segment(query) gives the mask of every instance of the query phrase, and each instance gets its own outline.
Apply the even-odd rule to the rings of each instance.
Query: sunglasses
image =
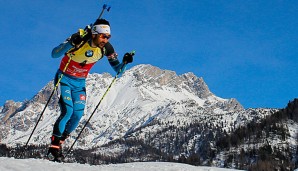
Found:
[[[107,38],[105,39],[110,39],[111,37],[111,35],[107,35],[102,33],[98,35],[100,35],[100,38],[104,39]]]

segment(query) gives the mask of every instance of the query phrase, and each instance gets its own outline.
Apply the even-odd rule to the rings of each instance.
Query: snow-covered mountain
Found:
[[[298,123],[290,121],[279,123],[275,123],[271,126],[269,131],[255,130],[249,126],[257,126],[264,129],[264,120],[278,111],[277,109],[244,109],[236,99],[227,99],[221,98],[212,93],[203,79],[196,76],[192,73],[177,75],[174,71],[163,70],[151,65],[138,65],[126,71],[124,75],[116,80],[98,108],[78,141],[74,147],[76,149],[92,149],[89,153],[100,154],[102,159],[107,156],[124,159],[121,162],[140,161],[150,161],[167,157],[177,161],[185,158],[200,157],[195,159],[199,164],[234,167],[231,163],[235,163],[236,159],[227,162],[235,154],[240,155],[240,151],[244,150],[248,154],[256,148],[271,145],[277,148],[282,144],[286,144],[294,151],[297,145],[296,139]],[[22,102],[7,101],[0,109],[0,143],[10,146],[26,143],[53,89],[52,80],[30,100]],[[85,113],[77,130],[66,141],[65,146],[69,146],[74,140],[114,78],[109,73],[98,74],[94,73],[88,76],[86,84],[87,92],[87,102]],[[40,144],[49,144],[53,125],[59,115],[58,98],[56,92],[44,113],[44,114],[29,144],[35,145]],[[251,130],[244,140],[239,140],[232,134],[237,133],[241,138],[243,132],[236,132],[245,127]],[[130,152],[137,155],[124,158],[123,155]],[[278,127],[277,131],[272,131],[272,127]],[[246,142],[239,146],[239,141]],[[148,150],[141,153],[142,149]],[[237,159],[238,164],[241,161]]]
[[[190,123],[194,120],[199,120],[210,115],[217,117],[220,115],[226,118],[227,121],[232,123],[238,120],[249,119],[249,116],[245,116],[245,111],[236,99],[224,99],[216,96],[210,91],[202,78],[198,78],[192,73],[187,73],[179,76],[173,71],[162,70],[156,67],[149,65],[138,65],[127,71],[122,77],[117,80],[103,100],[93,117],[81,140],[80,146],[102,145],[112,138],[118,138],[155,119],[165,121]],[[0,115],[2,123],[0,127],[1,131],[0,138],[1,143],[5,143],[9,145],[26,142],[53,88],[52,82],[50,82],[31,100],[20,103],[15,103],[12,101],[7,101],[2,108]],[[84,123],[94,109],[113,78],[110,74],[105,73],[103,74],[89,74],[87,81],[87,104],[84,117],[81,123]],[[57,119],[60,110],[57,104],[58,98],[54,95],[41,120],[32,139],[31,144],[49,143],[53,123]]]

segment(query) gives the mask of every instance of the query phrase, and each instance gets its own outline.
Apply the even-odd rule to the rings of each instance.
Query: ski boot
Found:
[[[71,134],[63,133],[60,139],[60,145],[62,145],[65,141],[70,135]]]
[[[49,160],[57,162],[62,162],[64,158],[63,154],[62,153],[62,147],[60,142],[61,138],[62,137],[58,137],[53,135],[51,138],[51,144],[48,150],[47,157],[48,155]]]

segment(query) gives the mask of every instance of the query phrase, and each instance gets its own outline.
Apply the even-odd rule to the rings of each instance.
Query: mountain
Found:
[[[76,161],[94,164],[121,162],[146,161],[174,161],[202,165],[210,165],[222,167],[247,168],[247,163],[255,162],[259,153],[253,151],[261,148],[276,147],[283,143],[288,144],[295,152],[296,146],[297,122],[276,120],[266,128],[266,124],[273,122],[272,118],[277,117],[278,109],[244,109],[236,99],[224,99],[216,96],[209,89],[203,78],[199,78],[192,73],[177,75],[174,71],[163,70],[151,65],[138,65],[125,72],[125,74],[114,83],[97,110],[78,141],[74,147],[76,150],[73,155]],[[19,144],[25,144],[43,108],[53,89],[52,80],[30,100],[20,103],[16,103],[8,100],[1,109],[0,117],[1,123],[0,142],[12,148]],[[85,123],[114,77],[107,73],[99,74],[94,73],[88,76],[86,85],[87,89],[87,104],[84,115],[78,128],[65,143],[65,147],[69,147]],[[29,145],[49,144],[53,125],[59,114],[58,97],[55,93],[40,122],[31,140]],[[250,158],[245,157],[240,162],[240,154],[246,155],[246,153],[255,154]],[[279,131],[270,130],[267,134],[268,127],[275,128]],[[79,159],[74,155],[79,154]]]
[[[142,125],[147,124],[154,119],[177,122],[179,119],[189,123],[194,119],[199,119],[206,114],[215,115],[229,113],[237,111],[243,111],[243,108],[236,99],[224,99],[217,97],[211,93],[203,79],[197,77],[192,73],[188,73],[178,76],[175,72],[171,71],[162,70],[156,67],[148,65],[139,65],[126,72],[124,76],[117,80],[112,87],[92,119],[85,134],[82,139],[87,147],[91,145],[102,145],[108,138],[112,137],[117,138]],[[12,101],[6,101],[0,114],[0,118],[3,123],[1,126],[1,142],[11,145],[18,143],[24,143],[30,134],[41,112],[53,89],[53,83],[50,82],[36,95],[31,100],[20,103],[15,103]],[[110,74],[105,73],[103,74],[90,74],[87,80],[87,104],[85,114],[82,121],[83,124],[91,113],[113,78]],[[52,125],[58,116],[60,110],[57,104],[58,99],[56,92],[53,98],[45,112],[41,121],[32,139],[31,143],[48,143],[51,133]]]

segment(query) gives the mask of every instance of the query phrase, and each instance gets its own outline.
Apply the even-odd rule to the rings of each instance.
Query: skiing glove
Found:
[[[79,29],[79,32],[75,33],[71,36],[69,42],[70,40],[70,43],[74,46],[80,45],[82,42],[86,42],[90,39],[92,34],[91,31],[91,26],[89,25],[87,25],[83,31],[83,29]]]
[[[82,43],[83,39],[82,37],[81,37],[79,32],[78,32],[76,33],[75,33],[71,36],[69,41],[73,46],[80,45]]]
[[[125,54],[123,58],[123,63],[127,63],[125,64],[129,63],[132,63],[133,61],[133,54],[129,53],[125,53]]]

